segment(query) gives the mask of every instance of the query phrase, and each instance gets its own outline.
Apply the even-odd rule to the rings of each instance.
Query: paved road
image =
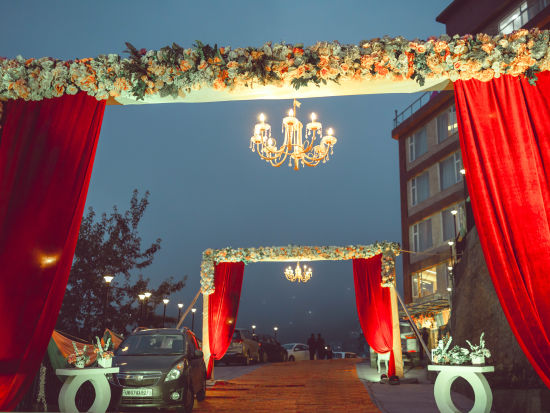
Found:
[[[340,359],[336,360],[322,360],[265,364],[248,367],[247,373],[231,379],[216,381],[215,385],[207,390],[206,401],[195,402],[194,413],[238,413],[242,412],[267,413],[332,413],[336,412],[353,413],[376,413],[380,411],[371,400],[367,390],[358,377],[355,366],[359,359]],[[215,378],[226,377],[245,371],[246,367],[215,367]]]
[[[239,366],[237,365],[233,366],[215,365],[214,370],[214,375],[213,379],[217,381],[226,381],[234,379],[243,375],[251,372],[264,365],[262,364],[254,364],[249,366]]]

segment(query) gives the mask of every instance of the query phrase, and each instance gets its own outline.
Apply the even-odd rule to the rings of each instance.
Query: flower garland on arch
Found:
[[[238,248],[210,249],[205,250],[202,255],[201,274],[201,289],[204,295],[214,293],[214,275],[215,265],[220,262],[243,262],[247,265],[249,262],[303,260],[348,260],[356,258],[368,258],[382,253],[382,283],[394,282],[395,272],[395,264],[394,257],[399,255],[400,248],[399,243],[383,241],[368,245],[330,246],[303,246],[291,245],[279,247]]]
[[[235,48],[205,45],[198,41],[194,47],[185,49],[175,43],[159,50],[139,50],[127,43],[129,58],[124,58],[116,54],[101,55],[97,57],[64,61],[47,57],[26,59],[20,56],[13,59],[0,58],[0,98],[34,100],[40,100],[83,91],[101,101],[127,93],[139,100],[148,95],[170,96],[184,98],[190,91],[205,88],[231,91],[241,87],[253,87],[261,85],[291,85],[295,88],[311,85],[320,85],[343,80],[373,80],[388,79],[397,82],[412,78],[422,86],[426,79],[448,79],[452,81],[476,79],[486,82],[503,74],[525,76],[534,84],[537,72],[550,69],[549,31],[522,29],[512,33],[494,36],[483,34],[450,37],[446,35],[422,40],[410,41],[402,37],[385,37],[361,42],[357,45],[342,45],[337,42],[319,42],[307,48],[301,44],[267,43],[258,48]]]

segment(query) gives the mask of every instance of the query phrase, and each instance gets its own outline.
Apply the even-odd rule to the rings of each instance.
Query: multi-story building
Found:
[[[414,314],[429,313],[437,317],[431,318],[432,328],[446,323],[448,318],[449,298],[452,287],[452,266],[461,253],[456,244],[474,224],[464,178],[459,141],[453,91],[426,92],[400,113],[396,112],[392,137],[399,142],[402,242],[403,250],[412,252],[403,254],[404,298]],[[501,0],[453,0],[435,20],[446,25],[447,35],[472,33],[505,34],[521,28],[547,28],[550,24],[550,0]]]

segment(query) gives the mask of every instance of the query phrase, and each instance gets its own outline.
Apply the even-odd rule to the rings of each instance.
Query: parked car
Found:
[[[260,362],[260,346],[249,331],[245,329],[235,329],[233,335],[232,340],[228,349],[221,361],[226,364],[237,363],[248,365],[252,362]]]
[[[260,360],[263,362],[279,362],[288,360],[288,355],[286,350],[273,336],[267,335],[256,335],[255,338],[259,342],[260,346]]]
[[[352,358],[356,358],[358,357],[356,353],[350,352],[346,352],[336,351],[338,352],[333,352],[333,356],[335,359]]]
[[[288,356],[288,361],[292,361],[309,360],[309,349],[308,345],[300,343],[290,343],[282,345],[286,349]]]
[[[123,410],[127,408],[159,409],[174,408],[181,412],[190,413],[193,407],[195,396],[198,401],[204,400],[206,393],[206,368],[203,357],[203,353],[194,334],[186,328],[180,329],[165,328],[161,329],[142,329],[131,334],[120,344],[113,357],[113,367],[119,367],[119,373],[108,376],[111,385],[113,398],[119,397],[114,410]]]

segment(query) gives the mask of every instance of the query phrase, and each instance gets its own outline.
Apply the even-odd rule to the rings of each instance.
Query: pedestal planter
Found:
[[[460,412],[453,403],[451,396],[451,386],[455,379],[462,377],[473,387],[475,400],[474,405],[470,412],[475,413],[489,413],[491,409],[493,397],[490,387],[483,373],[494,372],[494,366],[470,366],[432,365],[428,365],[428,371],[440,371],[435,382],[434,389],[434,395],[438,409],[443,413],[458,413]]]
[[[471,356],[471,360],[473,365],[481,365],[485,364],[485,357],[483,356]]]
[[[96,368],[74,369],[57,369],[55,373],[59,376],[67,376],[59,395],[58,400],[60,412],[71,413],[79,413],[75,403],[75,397],[78,390],[83,383],[87,381],[91,382],[94,388],[95,394],[94,402],[88,411],[90,413],[105,413],[110,401],[111,396],[110,387],[105,374],[119,373],[119,367],[113,368]]]

